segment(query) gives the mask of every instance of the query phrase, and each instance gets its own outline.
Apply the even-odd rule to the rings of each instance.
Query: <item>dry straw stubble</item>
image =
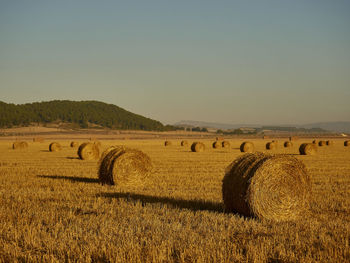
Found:
[[[100,155],[100,151],[98,146],[97,144],[88,142],[89,143],[84,143],[79,146],[77,153],[80,159],[83,160],[98,160]]]
[[[237,212],[246,216],[255,216],[261,219],[276,221],[283,221],[296,220],[306,215],[308,211],[311,195],[311,183],[304,164],[296,158],[285,155],[269,155],[261,153],[248,153],[239,157],[230,165],[226,169],[225,176],[223,180],[222,189],[225,211],[230,212]]]
[[[201,142],[194,142],[191,146],[191,151],[194,152],[203,152],[205,149],[205,145]]]
[[[141,151],[121,146],[113,146],[104,151],[100,159],[99,164],[98,176],[101,183],[110,185],[121,184],[142,184],[151,172],[152,170],[152,165],[151,160],[148,155],[147,155]]]
[[[317,148],[316,144],[312,143],[304,143],[300,145],[299,149],[299,153],[302,155],[315,155],[317,152]]]
[[[56,152],[61,150],[62,149],[61,145],[57,142],[52,142],[49,146],[49,151],[52,152]]]
[[[249,153],[254,152],[255,148],[253,143],[248,141],[244,142],[240,145],[240,150],[241,152],[245,152]]]

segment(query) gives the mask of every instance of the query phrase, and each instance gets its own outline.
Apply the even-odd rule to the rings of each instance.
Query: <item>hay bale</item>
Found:
[[[172,144],[172,142],[170,141],[165,141],[164,144],[166,146],[171,146]]]
[[[24,141],[15,141],[12,146],[13,149],[23,149],[28,148],[28,143]]]
[[[265,135],[264,134],[263,139],[269,139],[271,137],[266,135]]]
[[[144,180],[150,173],[152,169],[152,165],[151,160],[148,155],[138,150],[128,148],[120,146],[113,146],[104,151],[99,161],[98,176],[101,183],[110,185],[121,184],[142,184]]]
[[[78,142],[74,141],[73,140],[70,144],[70,147],[74,148],[78,146],[79,145]]]
[[[344,141],[344,145],[345,147],[350,146],[350,141],[348,140],[349,141]]]
[[[93,142],[97,147],[101,148],[102,147],[102,143],[99,141],[93,141]]]
[[[225,148],[230,148],[231,144],[230,146],[230,142],[227,141],[223,141],[222,143],[222,147]]]
[[[300,145],[299,149],[299,153],[302,155],[315,155],[317,152],[317,148],[316,144],[306,143],[304,143]]]
[[[90,143],[84,143],[79,146],[77,153],[80,159],[83,160],[98,160],[100,155],[100,151],[98,146],[94,143]]]
[[[203,152],[205,149],[205,145],[203,143],[199,142],[194,142],[191,146],[191,151],[194,152]]]
[[[222,143],[219,141],[215,141],[214,143],[213,141],[212,147],[215,149],[221,148],[222,147]]]
[[[327,139],[326,144],[328,146],[330,146],[334,145],[334,141],[328,140]]]
[[[181,146],[188,146],[188,141],[184,140],[182,141],[181,142]]]
[[[319,141],[318,144],[320,147],[328,145],[326,143],[326,142],[327,141]]]
[[[312,141],[313,144],[318,145],[318,139],[317,141],[316,139]]]
[[[299,137],[297,136],[290,136],[289,139],[289,141],[294,141],[299,139]]]
[[[44,142],[44,138],[40,137],[35,137],[34,139],[33,137],[33,142],[40,142],[40,143]]]
[[[240,150],[241,152],[245,152],[249,153],[254,152],[255,148],[253,143],[248,141],[243,142],[240,146]]]
[[[216,137],[217,142],[218,141],[221,141],[225,139],[222,137]]]
[[[56,142],[52,142],[49,146],[49,151],[51,152],[55,152],[60,151],[62,147],[61,146],[60,144]]]
[[[277,148],[277,143],[273,141],[272,142],[268,142],[266,145],[266,149],[268,150],[272,150]]]
[[[285,141],[284,144],[285,149],[286,148],[294,146],[292,145],[294,144],[290,141]]]
[[[304,164],[296,158],[285,155],[269,155],[261,153],[248,153],[241,156],[234,161],[227,167],[222,186],[222,192],[225,210],[227,212],[237,212],[246,216],[254,216],[263,219],[275,221],[283,221],[296,220],[305,216],[308,211],[311,197],[311,183]]]

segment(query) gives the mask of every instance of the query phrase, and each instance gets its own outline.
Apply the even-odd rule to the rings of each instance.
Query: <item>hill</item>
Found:
[[[169,129],[169,126],[165,126],[160,122],[128,111],[115,105],[96,101],[80,101],[58,100],[53,101],[29,103],[25,104],[10,104],[0,101],[0,127],[4,128],[28,126],[34,123],[44,125],[61,122],[62,123],[70,123],[81,128],[87,128],[93,126],[98,127],[118,129],[147,130],[153,130],[160,131]]]

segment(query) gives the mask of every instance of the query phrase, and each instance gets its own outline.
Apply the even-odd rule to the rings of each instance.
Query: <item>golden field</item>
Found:
[[[311,139],[298,139],[292,148],[284,148],[280,139],[278,149],[270,152],[291,154],[304,162],[311,178],[313,191],[312,196],[311,213],[300,221],[279,223],[264,221],[223,212],[221,186],[225,168],[240,154],[239,147],[243,140],[229,140],[232,146],[228,149],[214,149],[210,146],[213,140],[200,140],[206,144],[206,151],[199,153],[190,152],[191,141],[187,147],[180,147],[180,140],[174,140],[172,146],[164,147],[164,140],[128,140],[102,141],[102,149],[112,145],[124,145],[141,150],[151,157],[154,168],[153,172],[143,185],[127,185],[105,186],[100,185],[97,178],[97,161],[82,161],[77,158],[77,148],[71,148],[69,140],[58,140],[63,147],[60,152],[48,152],[50,140],[42,143],[30,142],[28,149],[12,150],[12,141],[0,140],[0,262],[282,262],[350,262],[350,147],[343,147],[343,140],[336,140],[333,146],[318,147],[318,154],[314,156],[299,156],[298,147],[303,142],[311,142]],[[252,140],[257,151],[265,151],[266,140]]]

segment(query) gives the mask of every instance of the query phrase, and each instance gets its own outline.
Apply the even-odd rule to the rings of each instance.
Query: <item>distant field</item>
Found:
[[[48,152],[49,139],[42,143],[29,141],[29,148],[21,150],[12,150],[12,141],[0,140],[0,262],[210,262],[350,262],[350,147],[343,147],[343,140],[335,140],[334,146],[319,147],[316,156],[300,156],[298,150],[299,144],[312,139],[295,141],[293,148],[284,148],[281,139],[277,149],[270,152],[290,154],[305,162],[312,180],[313,196],[310,214],[300,221],[281,223],[263,222],[253,218],[245,218],[237,214],[227,214],[223,212],[221,186],[225,168],[240,154],[239,147],[242,140],[230,140],[231,149],[215,149],[211,147],[212,140],[200,140],[206,144],[206,151],[201,153],[191,153],[190,146],[180,147],[180,140],[173,140],[173,146],[164,147],[164,140],[128,140],[102,141],[102,149],[112,145],[125,145],[142,150],[151,157],[155,172],[141,185],[131,185],[101,186],[97,179],[97,161],[82,161],[77,158],[77,148],[71,148],[69,140],[58,140],[64,148],[59,152]],[[252,140],[258,151],[265,151],[266,140]]]

